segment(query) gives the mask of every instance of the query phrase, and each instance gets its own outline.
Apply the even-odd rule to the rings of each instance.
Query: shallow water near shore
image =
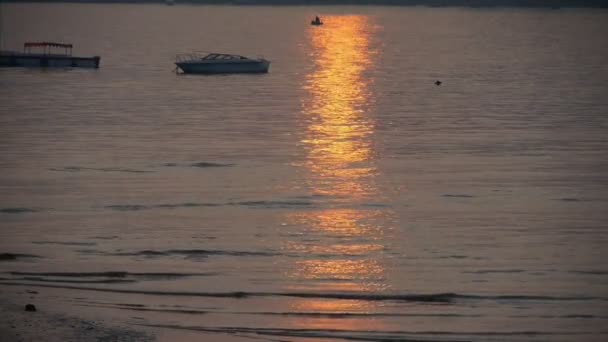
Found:
[[[607,251],[608,153],[606,98],[608,12],[597,10],[561,10],[376,7],[269,7],[89,4],[2,4],[4,48],[19,49],[23,41],[62,41],[75,43],[74,55],[101,55],[100,70],[0,69],[0,296],[33,300],[52,311],[128,325],[156,334],[158,340],[379,341],[427,340],[438,341],[596,341],[608,338],[608,269],[603,261]],[[272,61],[268,75],[176,76],[172,62],[175,54],[193,50],[261,55]],[[309,26],[315,14],[322,18],[324,26]]]

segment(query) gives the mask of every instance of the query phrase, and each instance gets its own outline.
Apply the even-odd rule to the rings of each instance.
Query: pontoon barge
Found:
[[[80,57],[72,56],[73,44],[68,44],[52,42],[25,42],[23,52],[13,51],[0,51],[0,67],[69,67],[92,68],[99,68],[100,60],[100,56],[86,57]],[[52,50],[54,49],[64,49],[63,53]],[[33,48],[42,50],[32,52]]]

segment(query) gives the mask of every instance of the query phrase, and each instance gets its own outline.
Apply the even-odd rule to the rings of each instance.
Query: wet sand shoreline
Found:
[[[39,341],[119,341],[123,342],[134,341],[155,341],[154,335],[127,327],[118,327],[99,320],[87,320],[77,317],[49,311],[43,305],[36,305],[38,292],[20,288],[21,295],[15,295],[4,288],[0,290],[0,317],[4,318],[0,320],[0,342]],[[25,312],[25,305],[30,303],[36,306],[37,312]]]

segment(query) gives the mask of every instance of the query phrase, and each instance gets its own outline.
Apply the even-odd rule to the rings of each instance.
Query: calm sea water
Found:
[[[54,310],[152,330],[162,339],[332,341],[455,340],[598,341],[608,338],[607,206],[608,202],[608,63],[608,12],[595,10],[441,9],[385,7],[269,7],[37,4],[2,4],[3,48],[19,49],[23,41],[62,41],[74,43],[76,55],[101,55],[100,70],[0,69],[0,251],[27,255],[0,262],[1,296],[12,297],[36,289],[35,302]],[[175,54],[194,50],[261,55],[273,61],[268,75],[196,76],[175,75],[172,64]],[[326,22],[321,28],[307,25],[316,14]]]

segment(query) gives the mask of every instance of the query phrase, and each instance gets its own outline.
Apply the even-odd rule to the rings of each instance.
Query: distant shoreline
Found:
[[[608,8],[608,0],[549,0],[545,1],[541,0],[174,0],[175,4],[225,5],[262,5],[285,6],[334,6],[338,5],[359,6],[400,6],[443,7],[495,8],[546,8],[550,9],[573,8]],[[0,3],[112,3],[141,4],[152,3],[163,4],[167,2],[166,0],[25,0],[0,0]]]

